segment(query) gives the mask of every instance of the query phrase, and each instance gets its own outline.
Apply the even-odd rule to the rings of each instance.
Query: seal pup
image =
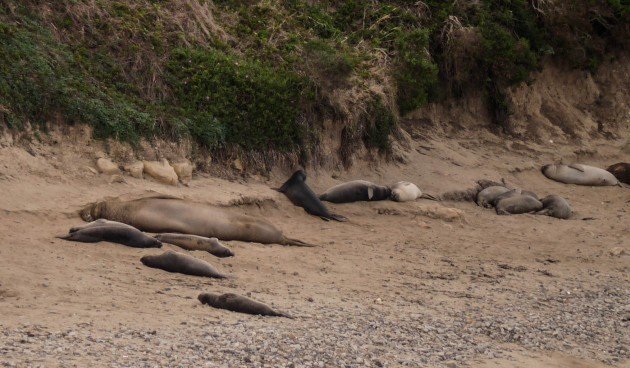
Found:
[[[135,229],[135,228],[129,225],[120,222],[107,220],[105,219],[99,219],[94,221],[93,221],[83,225],[77,226],[70,228],[69,233],[72,233],[77,231],[80,230],[88,228],[102,226],[117,226],[130,228]]]
[[[335,214],[331,214],[326,207],[306,183],[306,173],[302,170],[298,170],[279,188],[272,188],[283,194],[296,206],[304,208],[306,212],[312,215],[317,216],[325,220],[334,220],[342,222],[347,221],[346,217]]]
[[[91,226],[85,227],[81,229],[73,231],[66,235],[57,237],[61,239],[89,243],[94,243],[104,241],[121,244],[132,247],[139,248],[160,248],[163,244],[158,240],[145,234],[141,231],[131,226],[123,226],[102,224],[104,225]]]
[[[197,299],[202,303],[215,308],[228,310],[230,311],[255,315],[270,316],[293,318],[288,314],[276,311],[267,305],[243,296],[231,293],[222,294],[208,293],[200,293]]]
[[[604,186],[621,185],[618,179],[611,173],[603,169],[591,166],[579,164],[563,165],[548,164],[541,167],[542,173],[549,179],[568,184],[572,184],[594,186]]]
[[[621,182],[625,184],[630,185],[630,163],[625,163],[617,163],[608,167],[607,171],[611,173]]]
[[[514,189],[511,189],[503,193],[496,196],[492,199],[489,201],[490,207],[496,207],[497,203],[501,200],[503,199],[512,197],[522,195],[522,190],[518,188]]]
[[[227,278],[208,263],[192,256],[169,250],[159,255],[146,255],[141,258],[141,262],[148,267],[161,269],[173,273],[179,273],[196,276],[222,279]]]
[[[391,194],[391,189],[385,186],[380,186],[371,182],[363,180],[354,180],[331,187],[318,197],[320,200],[335,203],[349,203],[359,201],[376,201],[388,199]]]
[[[299,240],[285,237],[280,230],[273,225],[263,220],[254,217],[235,213],[229,209],[193,202],[171,197],[152,197],[123,201],[115,199],[88,204],[81,210],[80,215],[86,221],[103,218],[124,223],[144,231],[155,233],[176,233],[196,235],[210,238],[215,237],[222,240],[234,240],[267,244],[276,244],[298,246],[315,246]]]
[[[499,215],[520,214],[524,213],[528,213],[541,210],[543,208],[543,204],[538,200],[529,195],[520,194],[520,195],[506,197],[500,200],[496,204],[496,213]]]
[[[487,208],[491,208],[492,206],[491,202],[499,196],[511,190],[503,186],[490,186],[480,191],[477,195],[476,200],[477,205]]]
[[[221,258],[234,256],[234,253],[228,248],[222,245],[217,238],[210,238],[187,234],[165,233],[157,234],[154,237],[160,241],[178,246],[183,249],[191,251],[197,250],[201,251],[205,251],[217,257]]]
[[[541,202],[543,205],[543,209],[535,213],[537,214],[550,216],[561,219],[566,219],[570,218],[573,212],[572,208],[567,200],[557,195],[549,195],[542,199]]]
[[[400,181],[391,186],[391,196],[390,198],[394,201],[400,202],[413,201],[419,198],[423,198],[437,201],[438,199],[431,195],[424,193],[414,184],[410,182],[404,181]]]

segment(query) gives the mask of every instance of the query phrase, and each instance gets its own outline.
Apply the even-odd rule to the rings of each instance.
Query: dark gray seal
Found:
[[[167,243],[175,245],[186,250],[192,251],[196,250],[201,251],[205,251],[217,257],[221,258],[234,256],[234,253],[228,248],[222,245],[217,238],[210,238],[187,234],[165,233],[154,235],[155,238],[164,243]]]
[[[477,205],[487,208],[491,208],[492,206],[491,202],[499,196],[511,190],[503,186],[491,186],[482,190],[477,194],[476,201]]]
[[[544,205],[538,200],[529,195],[525,195],[521,194],[521,195],[512,196],[504,198],[497,202],[495,208],[498,215],[520,214],[533,212],[541,210]]]
[[[550,195],[540,200],[543,205],[543,209],[535,213],[535,214],[545,215],[561,219],[566,219],[570,218],[573,212],[572,208],[567,200],[557,195]]]
[[[630,185],[630,163],[626,163],[620,162],[622,163],[617,163],[612,165],[607,168],[607,171],[614,175],[620,182],[625,184]]]
[[[306,183],[306,173],[302,170],[298,170],[278,189],[273,188],[281,193],[282,193],[296,206],[304,208],[306,212],[312,215],[317,216],[325,220],[348,221],[345,217],[331,213]]]
[[[223,294],[203,293],[198,296],[198,300],[203,304],[206,304],[214,308],[223,309],[235,312],[250,314],[254,315],[271,316],[293,318],[289,315],[281,312],[278,312],[265,304],[237,294],[229,293]]]
[[[319,196],[319,200],[335,203],[348,203],[360,201],[377,201],[389,199],[391,193],[391,189],[385,186],[381,186],[371,182],[363,180],[354,180],[331,187],[325,192]]]
[[[192,256],[172,251],[167,251],[159,255],[146,255],[141,258],[141,262],[146,266],[163,270],[174,273],[180,273],[189,275],[223,279],[227,277],[218,271],[208,263]]]
[[[163,244],[158,240],[145,234],[137,229],[130,226],[125,226],[101,224],[96,226],[90,226],[79,229],[73,228],[69,234],[59,237],[60,239],[90,243],[94,243],[104,241],[115,243],[137,248],[159,248]]]

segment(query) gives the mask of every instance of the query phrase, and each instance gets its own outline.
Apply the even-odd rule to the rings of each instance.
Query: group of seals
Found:
[[[476,198],[476,202],[480,207],[490,208],[494,207],[497,215],[504,215],[530,213],[545,215],[562,219],[567,219],[572,215],[573,211],[567,200],[557,195],[550,195],[540,200],[536,194],[530,191],[525,191],[517,188],[513,189],[508,188],[505,184],[499,184],[495,182],[488,182],[486,187],[478,192]],[[479,186],[483,186],[481,182]]]
[[[568,165],[560,164],[549,164],[542,166],[541,171],[547,178],[567,184],[572,184],[592,186],[621,186],[620,181],[609,171],[596,167],[580,164],[572,164]]]

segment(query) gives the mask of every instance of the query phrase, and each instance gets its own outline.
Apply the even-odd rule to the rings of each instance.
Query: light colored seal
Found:
[[[95,226],[88,226],[78,230],[73,231],[64,236],[60,236],[61,239],[82,242],[92,243],[104,241],[121,244],[132,247],[141,248],[158,248],[162,246],[160,241],[145,234],[137,229],[130,226],[124,226],[103,224]]]
[[[222,294],[208,293],[203,293],[198,296],[198,300],[202,303],[215,308],[228,310],[230,311],[255,315],[284,317],[292,318],[289,314],[276,311],[267,305],[243,296],[231,293]]]
[[[152,197],[127,201],[115,200],[108,200],[90,204],[81,210],[81,217],[86,221],[102,218],[125,223],[144,231],[155,233],[176,233],[197,235],[210,238],[215,237],[222,240],[234,240],[267,244],[276,244],[300,246],[314,246],[299,240],[287,238],[273,225],[263,220],[250,216],[234,213],[230,209],[192,202],[170,197]]]
[[[404,181],[400,181],[391,186],[391,200],[399,202],[413,201],[419,198],[424,198],[433,200],[437,200],[434,196],[427,194],[423,194],[421,190],[414,184],[410,182]]]
[[[480,191],[477,195],[476,201],[477,205],[487,208],[491,208],[492,206],[491,202],[500,195],[510,191],[511,190],[503,186],[490,186]]]
[[[552,165],[544,165],[541,170],[544,175],[548,178],[562,183],[593,186],[604,186],[621,185],[618,179],[611,173],[603,169],[591,166],[579,164],[563,165]]]
[[[94,221],[93,221],[83,225],[73,227],[68,231],[71,233],[84,229],[89,228],[101,226],[117,226],[130,228],[133,229],[137,229],[135,227],[120,222],[107,220],[105,219],[99,219]]]
[[[354,180],[331,187],[325,192],[319,196],[319,200],[335,203],[348,203],[360,201],[376,201],[388,199],[391,194],[391,189],[385,186],[380,186],[371,182],[363,180]]]
[[[545,215],[562,219],[566,219],[570,218],[573,212],[572,208],[567,200],[557,195],[550,195],[540,200],[543,205],[543,209],[535,213],[538,214]]]
[[[540,201],[529,195],[522,195],[511,196],[502,199],[496,203],[496,214],[501,215],[517,214],[528,213],[538,211],[542,209],[543,205]]]
[[[221,258],[234,256],[234,253],[228,248],[222,245],[217,238],[210,238],[186,234],[164,233],[155,235],[155,238],[164,243],[167,243],[175,245],[186,250],[192,251],[196,250],[200,251],[204,251]]]
[[[185,274],[189,275],[213,278],[218,278],[222,279],[227,277],[218,271],[210,264],[200,259],[182,253],[171,251],[167,251],[159,255],[146,255],[141,258],[141,262],[148,267],[161,269],[168,272]]]

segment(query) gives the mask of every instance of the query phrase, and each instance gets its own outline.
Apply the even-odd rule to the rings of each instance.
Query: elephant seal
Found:
[[[176,233],[197,235],[210,238],[215,237],[222,240],[234,240],[267,244],[277,244],[299,246],[315,246],[296,239],[287,238],[273,225],[263,220],[249,216],[234,213],[227,209],[170,197],[152,197],[126,201],[116,200],[109,200],[93,203],[86,206],[80,212],[82,218],[86,221],[103,218],[120,222],[131,225],[143,231],[155,233]]]
[[[228,248],[222,245],[217,238],[210,238],[186,234],[164,233],[153,236],[163,243],[167,243],[175,245],[186,250],[193,251],[195,250],[204,251],[221,258],[234,256],[234,253]]]
[[[203,304],[220,309],[225,309],[230,311],[255,315],[270,316],[293,318],[289,315],[281,312],[276,311],[267,305],[243,296],[231,293],[222,294],[222,295],[211,293],[203,293],[198,296],[198,300]]]
[[[568,219],[572,215],[573,211],[570,205],[567,200],[557,195],[550,195],[540,200],[543,205],[543,209],[535,213],[537,214],[550,216],[561,219]]]
[[[543,208],[543,204],[538,200],[529,195],[519,194],[521,195],[510,196],[502,199],[496,203],[496,213],[500,215],[519,214],[532,212],[541,210]]]
[[[335,203],[349,203],[359,201],[376,201],[388,199],[391,194],[391,189],[387,187],[378,185],[368,181],[362,180],[354,180],[331,187],[318,197],[320,200]]]
[[[489,202],[490,207],[496,207],[497,203],[503,199],[512,197],[522,195],[522,190],[518,188],[514,189],[512,189],[505,192],[496,196],[492,199]]]
[[[607,168],[607,171],[611,173],[622,183],[630,185],[630,163],[617,163],[612,165]]]
[[[141,262],[148,267],[161,269],[168,272],[185,274],[189,275],[221,279],[226,278],[226,276],[217,271],[212,265],[200,259],[182,253],[171,251],[167,251],[159,255],[146,255],[141,258]]]
[[[391,186],[391,196],[390,198],[394,201],[400,202],[413,201],[419,198],[424,198],[434,200],[438,200],[434,196],[427,194],[423,194],[421,190],[414,184],[406,181],[400,181]]]
[[[491,202],[498,196],[510,191],[511,190],[503,186],[490,186],[480,191],[477,195],[476,200],[477,205],[487,208],[492,208]]]
[[[70,228],[69,233],[72,233],[83,229],[101,226],[117,226],[135,229],[134,227],[120,222],[107,220],[105,219],[99,219],[94,221],[93,221],[83,225],[77,226]]]
[[[579,164],[563,165],[557,165],[550,164],[542,166],[541,171],[547,178],[567,184],[572,184],[594,186],[604,186],[621,185],[618,179],[611,173],[603,169],[591,166]]]
[[[296,206],[304,208],[306,212],[312,215],[317,216],[325,220],[334,220],[342,222],[347,221],[346,217],[335,214],[331,214],[326,207],[306,183],[306,173],[302,170],[297,170],[279,189],[273,188],[283,194]]]
[[[71,232],[66,235],[57,237],[61,239],[82,242],[92,243],[104,241],[121,244],[132,247],[139,248],[158,248],[163,245],[160,241],[145,234],[139,230],[130,226],[109,225],[104,224],[99,226],[90,226]]]

